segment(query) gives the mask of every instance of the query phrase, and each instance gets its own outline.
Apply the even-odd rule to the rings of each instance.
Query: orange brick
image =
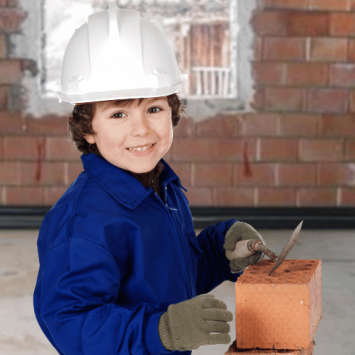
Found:
[[[63,137],[46,137],[45,151],[46,153],[46,160],[75,160],[80,161],[80,157],[82,154],[75,146],[73,142],[69,138]]]
[[[249,114],[242,115],[242,118],[244,125],[243,135],[252,136],[272,136],[277,135],[280,116],[279,114],[269,113],[253,113]]]
[[[289,9],[298,9],[307,10],[309,5],[309,0],[286,0],[288,1],[282,0],[262,0],[262,5],[264,8],[268,8]]]
[[[190,187],[187,192],[185,192],[186,197],[188,198],[189,204],[191,206],[209,206],[213,205],[212,194],[212,188],[208,188],[206,187],[202,188]]]
[[[331,13],[330,16],[330,34],[333,36],[341,36],[346,37],[355,34],[355,14],[353,13]]]
[[[283,83],[284,64],[275,62],[254,62],[253,67],[253,74],[256,82],[260,85],[282,85]]]
[[[314,353],[314,342],[311,342],[311,343],[307,349],[293,350],[280,350],[282,351],[274,350],[245,350],[237,349],[236,345],[236,341],[234,341],[230,346],[228,350],[225,354],[226,355],[281,355],[279,354],[286,355],[313,355]]]
[[[14,59],[10,60],[2,60],[0,63],[0,84],[10,84],[19,83],[22,77],[22,73],[21,64],[20,60]]]
[[[302,189],[298,190],[296,196],[297,206],[307,206],[311,207],[322,206],[337,206],[337,188],[311,188],[313,189],[304,188]]]
[[[327,163],[325,164],[323,163],[318,166],[318,185],[332,186],[345,185],[351,186],[355,185],[355,167],[353,163],[348,164],[334,163]]]
[[[28,15],[24,12],[17,9],[13,9],[3,8],[5,9],[0,9],[0,31],[9,33],[14,32],[19,32],[21,28],[21,24],[27,16]]]
[[[5,195],[6,205],[44,205],[45,201],[45,195],[44,188],[40,187],[10,187],[8,186],[4,188],[5,190]]]
[[[233,184],[236,186],[246,186],[257,185],[255,186],[275,185],[275,174],[276,164],[253,163],[251,164],[235,164],[234,169],[234,180]]]
[[[343,113],[347,112],[348,106],[348,98],[349,94],[347,90],[339,89],[310,89],[308,92],[308,100],[307,111],[315,113]]]
[[[294,60],[299,61],[305,59],[305,53],[306,43],[304,38],[289,37],[285,38],[277,37],[265,37],[263,45],[263,60],[279,60],[290,61]]]
[[[330,85],[334,87],[354,87],[355,85],[355,64],[333,64],[331,65],[330,66]]]
[[[257,188],[256,194],[257,206],[263,206],[267,207],[278,206],[296,206],[296,196],[294,188],[280,188],[266,187],[264,188]]]
[[[355,119],[354,115],[348,115],[323,115],[321,119],[321,123],[320,134],[324,136],[338,136],[342,137],[346,136],[355,137]]]
[[[260,152],[259,161],[293,161],[297,160],[298,154],[298,140],[293,138],[261,138],[259,146],[260,146]]]
[[[188,138],[178,138],[173,141],[171,149],[172,153],[173,161],[179,162],[184,161],[209,161],[213,158],[214,154],[214,145],[217,141],[213,139],[201,138],[190,139]]]
[[[350,9],[350,4],[349,0],[335,0],[337,1],[331,0],[310,0],[310,10],[341,11],[349,11]]]
[[[222,187],[218,187],[213,189],[213,194],[212,192],[213,200],[213,206],[254,206],[254,188],[244,188],[228,187],[224,188]]]
[[[343,155],[343,141],[340,139],[301,139],[299,149],[299,159],[302,161],[338,161],[342,159]]]
[[[317,114],[285,114],[281,115],[279,125],[279,134],[282,136],[299,136],[303,137],[308,136],[313,136],[317,135],[319,128],[321,117],[321,115]]]
[[[355,140],[346,140],[345,142],[345,146],[344,157],[346,160],[355,161]]]
[[[44,139],[41,137],[12,136],[11,136],[4,136],[4,155],[5,159],[35,160],[40,159],[44,160]]]
[[[341,188],[340,191],[340,205],[343,206],[348,206],[353,207],[355,204],[355,188]]]
[[[212,186],[232,186],[232,178],[233,168],[232,164],[224,163],[198,163],[193,165],[193,170],[192,176],[193,182],[193,186],[201,187]]]
[[[214,140],[214,151],[215,161],[226,161],[230,162],[241,161],[255,161],[256,157],[256,139],[224,139]],[[213,157],[211,155],[210,159]]]
[[[185,117],[182,117],[177,127],[174,128],[174,138],[179,137],[190,137],[194,136],[195,130],[195,124],[193,119]]]
[[[267,87],[265,90],[265,110],[270,111],[284,112],[295,111],[302,111],[304,105],[305,91],[300,88],[277,88]]]
[[[328,67],[326,64],[304,63],[288,63],[286,66],[286,85],[295,86],[310,86],[317,87],[327,86],[328,76]]]
[[[279,164],[277,169],[278,183],[281,186],[287,186],[314,185],[316,184],[317,170],[315,164]]]
[[[322,265],[321,260],[285,260],[272,275],[268,275],[274,263],[270,260],[264,260],[257,264],[250,266],[236,282],[236,336],[237,348],[244,349],[258,348],[263,349],[307,349],[314,338],[320,320],[322,316]]]
[[[339,38],[312,38],[310,44],[310,60],[320,62],[347,62],[347,39]]]

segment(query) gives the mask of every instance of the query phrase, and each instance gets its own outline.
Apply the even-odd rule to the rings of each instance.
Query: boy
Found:
[[[187,354],[202,345],[230,343],[229,323],[233,319],[224,302],[206,294],[225,280],[236,281],[244,268],[261,260],[262,255],[258,253],[248,258],[229,261],[225,255],[225,250],[233,250],[237,241],[243,239],[263,239],[251,226],[233,219],[205,228],[196,239],[189,205],[178,177],[162,158],[171,147],[174,127],[178,125],[183,108],[176,93],[184,77],[177,69],[176,61],[164,36],[154,25],[140,18],[138,12],[119,9],[112,2],[108,10],[90,16],[88,22],[76,31],[68,45],[63,61],[61,86],[57,93],[59,99],[76,104],[69,119],[69,132],[77,147],[81,151],[84,170],[47,214],[41,226],[38,241],[40,267],[34,295],[34,308],[38,322],[46,336],[59,353],[67,355],[160,354]]]

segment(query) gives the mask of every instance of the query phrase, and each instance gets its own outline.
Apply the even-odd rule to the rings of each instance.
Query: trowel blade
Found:
[[[292,248],[296,243],[300,233],[300,231],[302,227],[303,221],[301,221],[294,231],[283,249],[281,253],[276,260],[274,265],[269,274],[268,273],[269,276],[279,267],[291,250]]]

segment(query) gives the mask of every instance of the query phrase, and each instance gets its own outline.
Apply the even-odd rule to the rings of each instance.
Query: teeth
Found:
[[[137,151],[141,152],[149,150],[154,145],[152,144],[144,147],[134,148],[129,148],[129,152],[130,151],[134,152]]]

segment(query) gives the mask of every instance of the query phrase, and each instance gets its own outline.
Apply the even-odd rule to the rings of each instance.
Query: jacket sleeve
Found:
[[[198,260],[197,271],[196,290],[197,294],[204,294],[209,292],[223,282],[227,280],[235,282],[243,272],[234,274],[231,273],[229,261],[226,257],[223,247],[225,236],[231,225],[238,221],[235,219],[231,219],[226,221],[215,224],[201,231],[199,235],[197,236],[202,252]]]
[[[129,354],[168,354],[172,352],[166,350],[161,343],[158,332],[158,322],[162,312],[154,314],[147,314],[145,304],[125,308],[116,304],[122,275],[113,256],[107,249],[92,241],[77,237],[71,237],[47,252],[41,264],[40,274],[41,280],[41,310],[40,315],[59,350],[66,355]]]

